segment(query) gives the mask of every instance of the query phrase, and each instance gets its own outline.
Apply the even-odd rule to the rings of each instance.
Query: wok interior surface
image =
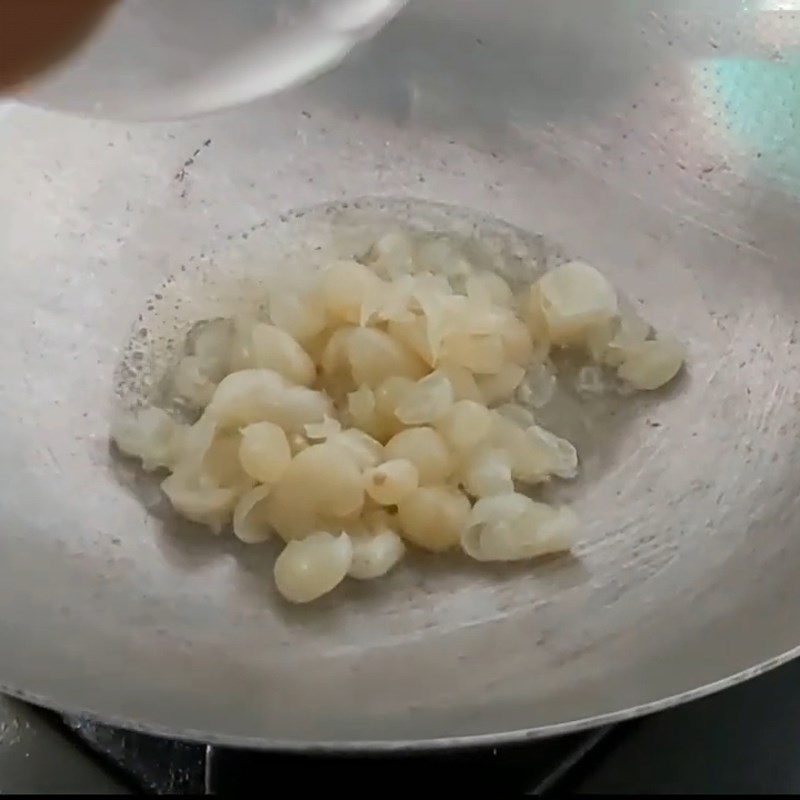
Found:
[[[175,735],[254,745],[374,746],[551,733],[640,712],[781,660],[800,644],[800,428],[798,158],[800,15],[775,2],[540,2],[431,0],[414,4],[345,66],[300,91],[212,117],[172,123],[132,124],[87,119],[16,105],[0,110],[0,295],[3,306],[0,447],[0,684],[37,701]],[[655,325],[690,344],[689,369],[666,393],[569,410],[561,418],[579,443],[583,477],[560,490],[586,521],[573,557],[486,570],[454,559],[415,558],[382,582],[347,586],[313,608],[289,608],[275,596],[269,576],[274,553],[184,527],[165,511],[157,490],[109,449],[108,426],[117,390],[157,391],[156,372],[189,324],[228,302],[240,276],[266,281],[293,266],[269,255],[276,242],[296,239],[315,220],[361,221],[407,208],[449,209],[502,221],[597,265],[640,306]]]

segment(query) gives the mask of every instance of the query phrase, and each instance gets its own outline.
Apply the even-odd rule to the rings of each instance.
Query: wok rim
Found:
[[[434,753],[521,744],[598,729],[630,721],[712,695],[765,674],[790,662],[800,655],[800,644],[790,650],[754,666],[695,688],[620,710],[578,719],[503,732],[446,736],[419,739],[313,740],[285,739],[212,733],[191,729],[176,730],[160,724],[116,715],[112,713],[82,708],[0,682],[0,692],[13,698],[66,716],[85,717],[94,722],[128,731],[191,743],[256,751],[279,751],[288,753],[330,755]]]

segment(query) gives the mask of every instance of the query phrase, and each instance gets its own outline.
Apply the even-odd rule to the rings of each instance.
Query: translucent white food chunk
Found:
[[[395,305],[395,289],[393,284],[378,280],[377,282],[367,287],[362,298],[358,323],[361,327],[373,324],[378,325],[386,320],[385,310]]]
[[[529,408],[515,403],[506,403],[496,408],[495,411],[505,418],[524,429],[534,424],[535,420],[534,415]]]
[[[279,534],[286,539],[300,538],[307,533],[310,525],[323,516],[341,519],[361,512],[364,501],[364,493],[362,473],[349,451],[339,444],[327,443],[311,446],[296,455],[266,501],[266,517]]]
[[[304,426],[305,435],[309,440],[318,441],[324,441],[329,439],[339,433],[342,429],[341,423],[336,419],[326,415],[321,423],[309,423]]]
[[[420,273],[414,276],[414,289],[410,306],[416,312],[428,313],[426,309],[426,301],[433,298],[439,298],[444,300],[446,304],[453,296],[453,289],[446,276],[429,271]]]
[[[230,488],[202,486],[198,483],[196,475],[183,471],[176,471],[162,482],[161,487],[176,511],[187,519],[207,526],[217,534],[229,523],[237,500],[237,492]]]
[[[292,433],[287,435],[287,439],[289,443],[291,454],[293,456],[309,447],[310,443],[304,435],[297,433]]]
[[[270,369],[281,374],[288,382],[305,386],[310,386],[316,378],[316,367],[309,356],[292,336],[280,328],[264,323],[258,323],[252,330],[252,363],[254,367]]]
[[[568,507],[556,508],[531,500],[523,495],[514,493],[486,498],[478,501],[473,508],[461,540],[462,547],[469,556],[480,561],[509,561],[529,559],[547,554],[569,550],[578,528],[578,519]]]
[[[232,341],[228,368],[228,372],[234,372],[254,367],[252,349],[252,331],[257,322],[250,314],[237,317],[232,321],[234,333]]]
[[[270,298],[269,306],[270,318],[273,324],[287,333],[300,343],[304,344],[311,340],[323,331],[327,324],[327,315],[321,299],[315,294],[298,295],[288,291],[274,293]]]
[[[462,476],[462,482],[465,489],[472,497],[480,498],[495,495],[512,493],[514,489],[511,467],[511,458],[508,452],[502,449],[481,449],[469,457],[463,469]]]
[[[369,387],[365,385],[347,394],[347,406],[348,424],[365,432],[371,436],[383,439],[388,435],[385,426],[377,408],[375,392]]]
[[[397,505],[401,499],[419,486],[419,474],[415,465],[407,459],[393,459],[366,471],[364,475],[365,486],[367,493],[373,500],[381,505],[390,506]]]
[[[374,439],[385,441],[391,435],[377,409],[375,393],[370,387],[362,386],[355,391],[347,394],[345,403],[342,409],[342,420],[347,427],[362,431]]]
[[[270,484],[280,479],[288,467],[292,457],[291,449],[284,430],[276,424],[269,422],[258,422],[242,428],[238,455],[243,468],[251,477],[260,482]]]
[[[525,431],[527,442],[530,446],[535,463],[535,470],[543,474],[552,475],[567,479],[573,478],[577,475],[578,461],[577,451],[570,442],[537,425],[533,425]]]
[[[537,360],[541,360],[547,356],[551,346],[550,335],[547,320],[543,308],[542,297],[538,281],[532,285],[522,305],[522,312],[526,324],[529,330],[534,351],[538,356]]]
[[[543,408],[553,399],[557,386],[557,381],[554,368],[550,362],[546,362],[534,364],[527,370],[526,374],[516,392],[517,399],[522,403],[531,406],[536,409]]]
[[[371,269],[355,261],[339,261],[329,266],[323,273],[321,279],[321,294],[328,315],[341,321],[357,325],[361,323],[363,305],[368,298],[373,297],[380,291],[382,281]]]
[[[348,575],[359,580],[368,580],[377,578],[386,574],[403,558],[406,549],[402,539],[394,530],[386,528],[376,533],[357,536],[351,536],[353,550],[352,559]]]
[[[622,359],[622,355],[618,353],[614,354],[609,352],[609,346],[617,331],[620,323],[617,317],[589,326],[584,333],[585,347],[592,360],[597,364],[605,364],[610,366],[615,356],[619,358],[613,366],[618,366]]]
[[[388,459],[405,459],[412,462],[417,468],[420,485],[442,483],[454,472],[454,460],[443,437],[431,427],[419,427],[405,430],[395,435],[385,446],[385,454]]]
[[[331,230],[332,238],[330,243],[331,251],[337,258],[363,260],[368,259],[371,249],[374,245],[378,232],[376,232],[375,223],[364,222],[356,224],[351,221],[344,225],[334,225]]]
[[[456,546],[459,542],[470,513],[470,504],[466,496],[456,489],[443,486],[422,486],[403,498],[398,506],[398,517],[403,538],[417,546],[433,552],[440,552]]]
[[[395,417],[398,406],[403,402],[406,397],[416,386],[416,382],[410,378],[394,376],[388,378],[377,387],[374,393],[374,399],[376,409],[381,415]]]
[[[444,338],[454,325],[453,314],[453,303],[457,300],[452,295],[452,290],[446,280],[432,275],[422,275],[417,278],[415,289],[410,304],[410,308],[421,313],[425,320],[425,328],[427,336],[427,346],[424,352],[432,354],[427,360],[437,364],[440,357]],[[457,298],[463,302],[465,298]]]
[[[308,495],[309,487],[302,481],[286,481],[284,475],[284,479],[275,484],[263,503],[263,511],[264,517],[269,526],[285,541],[301,539],[319,529],[321,522],[321,516],[317,511],[314,504],[310,503]]]
[[[182,358],[178,364],[172,377],[172,385],[175,396],[187,402],[190,407],[198,409],[205,408],[211,400],[217,385],[204,370],[204,365],[200,358],[193,355],[189,355]]]
[[[264,501],[270,492],[271,487],[264,485],[259,485],[245,493],[236,504],[233,514],[233,531],[237,538],[246,543],[254,544],[265,541],[272,535],[272,530],[267,520],[266,509]]]
[[[629,351],[633,350],[650,338],[652,331],[651,326],[640,318],[629,302],[620,297],[619,315],[615,318],[592,326],[586,331],[586,347],[595,363],[618,368],[625,359]]]
[[[332,436],[328,441],[345,449],[356,464],[361,471],[377,466],[384,458],[384,449],[382,444],[362,430],[355,428],[349,428]]]
[[[316,532],[301,540],[296,540],[288,543],[275,562],[274,575],[276,586],[281,595],[292,603],[305,603],[310,602],[333,590],[345,578],[352,563],[353,547],[347,534],[341,533],[338,537],[326,532]]]
[[[369,254],[370,263],[372,268],[388,278],[398,278],[415,270],[414,259],[414,243],[410,235],[403,231],[390,231],[379,238],[372,247]]]
[[[496,305],[503,306],[510,306],[513,301],[513,295],[507,283],[500,276],[490,272],[477,271],[464,278],[464,293],[473,304],[488,307]]]
[[[272,421],[288,432],[301,432],[307,423],[321,422],[331,409],[328,399],[321,393],[304,387],[290,385],[279,373],[266,369],[249,369],[230,374],[220,383],[206,412],[223,427],[238,427],[261,421]]]
[[[455,402],[445,415],[437,421],[436,428],[442,435],[453,452],[463,456],[468,453],[484,441],[489,435],[492,424],[492,415],[484,405],[470,400],[460,400]]]
[[[445,334],[460,333],[476,335],[500,334],[502,325],[511,314],[508,310],[497,306],[476,304],[469,299],[459,295],[445,297],[445,306],[447,326]]]
[[[685,358],[685,347],[674,339],[664,338],[644,342],[628,350],[624,361],[618,370],[619,377],[637,389],[644,390],[653,390],[661,387],[673,379],[681,369]]]
[[[356,329],[346,325],[334,331],[329,337],[322,350],[319,363],[321,372],[327,388],[331,392],[331,387],[338,388],[351,387],[347,391],[354,387],[348,354],[350,337]]]
[[[219,381],[224,377],[229,368],[235,332],[235,327],[231,320],[215,319],[196,324],[188,335],[186,349],[188,354],[181,359],[172,376],[172,386],[174,394],[190,407],[196,409],[203,409],[208,405]]]
[[[372,419],[376,412],[376,400],[375,393],[368,385],[362,385],[352,392],[348,393],[347,398],[348,410],[351,416],[359,427],[364,427],[359,422],[363,420],[365,422]]]
[[[483,398],[473,373],[465,367],[448,362],[440,362],[437,369],[442,373],[446,375],[452,386],[455,400],[468,400],[479,403],[483,403]]]
[[[502,337],[498,334],[476,334],[456,332],[446,335],[441,350],[441,358],[447,361],[465,367],[475,374],[494,374],[500,369],[504,362],[504,349]]]
[[[242,437],[238,432],[224,432],[214,437],[202,458],[198,478],[201,486],[231,488],[239,492],[249,489],[256,481],[244,471],[240,459],[240,452]]]
[[[538,285],[542,307],[551,340],[557,344],[570,344],[592,325],[616,316],[618,308],[617,295],[612,285],[598,270],[583,261],[573,261],[559,266],[539,278]]]
[[[234,322],[229,319],[218,318],[196,324],[187,337],[187,352],[197,359],[200,369],[212,382],[218,383],[230,369],[230,362],[236,334],[236,327]]]
[[[652,336],[652,328],[650,324],[641,319],[629,302],[621,300],[619,321],[614,335],[609,344],[608,351],[605,355],[604,363],[610,366],[619,366],[627,353],[647,341]]]
[[[397,418],[397,410],[406,397],[415,387],[415,381],[404,377],[390,377],[381,383],[375,391],[376,412],[379,420],[379,435],[381,439],[386,440],[404,428],[404,424]]]
[[[338,443],[328,442],[312,446],[295,456],[285,477],[290,481],[306,485],[309,496],[308,500],[319,512],[336,517],[344,517],[350,514],[360,512],[363,505],[364,496],[361,471],[350,449]]]
[[[318,335],[302,343],[303,348],[308,354],[316,366],[317,372],[317,385],[319,385],[324,377],[322,362],[323,353],[335,330],[326,328]]]
[[[404,318],[390,321],[387,328],[389,335],[403,344],[423,360],[429,366],[434,366],[436,362],[430,343],[426,318],[421,315],[411,314]]]
[[[348,357],[356,385],[365,384],[374,388],[389,377],[405,377],[416,381],[427,373],[427,369],[423,361],[401,343],[394,339],[387,332],[374,328],[358,328],[353,331],[348,340]]]
[[[511,398],[526,376],[525,369],[517,364],[506,361],[494,375],[483,375],[478,377],[477,381],[484,403],[490,407],[506,401]]]
[[[464,279],[472,273],[472,266],[457,246],[450,238],[443,236],[437,236],[424,239],[417,243],[415,254],[415,262],[419,269],[425,271],[444,276],[452,280]]]
[[[420,380],[405,393],[395,410],[395,416],[406,425],[420,425],[434,422],[440,419],[449,411],[453,404],[454,396],[452,385],[444,373],[435,371]]]
[[[178,458],[181,444],[182,427],[161,408],[147,407],[128,414],[121,414],[112,422],[111,435],[120,451],[126,455],[140,458],[145,471],[152,471],[162,467],[172,467]]]
[[[481,272],[470,275],[466,280],[466,294],[473,302],[484,305],[496,305],[509,308],[513,305],[513,295],[511,289],[503,278],[495,273],[489,272]]]
[[[499,331],[503,344],[504,356],[506,360],[525,368],[535,359],[534,346],[528,327],[513,315],[509,314],[503,320],[500,326]]]
[[[505,450],[511,458],[511,468],[514,479],[529,484],[534,484],[546,480],[550,474],[545,467],[550,466],[549,451],[542,452],[541,448],[532,444],[524,428],[516,424],[501,414],[494,414],[490,440],[494,447]]]
[[[382,283],[379,292],[370,294],[362,307],[361,322],[362,326],[368,323],[375,324],[401,322],[414,319],[415,315],[409,308],[416,284],[415,278],[411,275],[404,275],[388,283]]]
[[[180,438],[177,459],[177,463],[173,469],[184,468],[189,468],[199,473],[202,469],[202,463],[205,455],[211,446],[218,431],[217,421],[204,414],[195,423],[184,430]]]

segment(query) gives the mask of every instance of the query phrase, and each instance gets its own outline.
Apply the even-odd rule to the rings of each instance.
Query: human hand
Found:
[[[0,92],[19,90],[27,81],[64,58],[88,36],[108,9],[116,0],[0,0]]]

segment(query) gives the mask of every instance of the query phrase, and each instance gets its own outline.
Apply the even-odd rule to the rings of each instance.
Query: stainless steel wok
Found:
[[[791,658],[800,644],[800,216],[800,15],[789,2],[427,0],[415,3],[341,68],[301,90],[216,116],[174,123],[130,124],[92,120],[14,104],[0,110],[0,677],[3,689],[35,701],[173,735],[260,746],[393,747],[542,736],[637,715],[728,685]],[[202,312],[237,262],[252,260],[293,218],[280,216],[323,202],[385,196],[453,204],[506,221],[596,263],[639,300],[657,325],[677,332],[691,347],[689,375],[670,392],[590,414],[582,435],[583,478],[568,491],[587,524],[574,556],[520,568],[486,570],[421,558],[374,586],[348,586],[314,609],[286,609],[270,588],[271,551],[178,529],[148,485],[108,449],[108,422],[123,363],[156,364],[158,335]]]

